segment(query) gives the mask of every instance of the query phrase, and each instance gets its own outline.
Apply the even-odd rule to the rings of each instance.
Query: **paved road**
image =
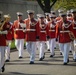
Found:
[[[69,53],[70,62],[69,63],[67,66],[63,65],[63,61],[62,63],[63,58],[62,57],[59,53],[59,49],[57,48],[55,51],[55,57],[51,58],[49,57],[50,55],[50,51],[49,53],[46,49],[45,59],[43,61],[39,61],[39,54],[37,49],[36,55],[35,64],[31,65],[29,63],[29,55],[25,49],[24,51],[24,55],[22,59],[18,59],[18,51],[12,52],[11,53],[11,59],[9,63],[6,63],[5,69],[6,68],[5,72],[2,74],[0,74],[1,75],[76,75],[76,62],[73,62],[72,55],[73,54]]]

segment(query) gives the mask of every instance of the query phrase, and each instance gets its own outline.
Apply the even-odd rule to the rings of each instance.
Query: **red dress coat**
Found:
[[[47,40],[47,36],[49,36],[48,25],[46,23],[40,24],[39,22],[39,41],[46,41]]]
[[[25,39],[28,43],[28,41],[35,42],[36,42],[36,37],[39,36],[39,26],[38,22],[34,19],[31,20],[28,18],[24,20],[26,25],[26,28]]]
[[[6,34],[2,34],[4,33],[0,34],[0,46],[6,46]],[[3,27],[3,30],[1,31],[8,31],[9,28],[7,28],[7,24],[5,23]]]
[[[20,23],[24,23],[24,21],[22,19],[21,21],[17,20],[15,21],[14,22],[14,26],[13,24],[14,32],[14,38],[17,39],[24,39],[24,34],[23,30],[20,25]]]
[[[54,22],[50,22],[48,23],[49,35],[51,39],[56,38],[55,34],[56,36],[56,23]]]
[[[8,30],[8,34],[6,34],[6,40],[12,40],[13,38],[13,28],[11,23],[9,22],[4,24],[9,25],[10,28]]]
[[[69,34],[69,33],[73,31],[72,25],[73,24],[68,21],[67,20],[65,25],[63,22],[57,24],[56,27],[56,37],[59,38],[59,43],[66,43],[71,42],[71,40]]]
[[[73,33],[76,39],[76,23],[74,21],[73,23]]]

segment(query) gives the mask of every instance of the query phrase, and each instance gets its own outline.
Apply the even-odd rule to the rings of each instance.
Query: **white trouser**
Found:
[[[74,46],[76,46],[76,40],[74,40]]]
[[[9,61],[10,57],[10,52],[11,40],[8,40],[7,42],[8,46],[6,48],[5,53],[6,61],[8,59]]]
[[[39,54],[39,58],[42,58],[44,56],[45,46],[45,41],[41,41],[40,44],[40,49],[38,50],[40,50]]]
[[[76,40],[74,40],[74,51],[73,56],[75,60],[76,58],[76,48],[75,50],[76,46]]]
[[[39,51],[40,45],[39,41],[38,40],[36,43],[36,47]]]
[[[71,41],[70,44],[70,50],[71,52],[74,48],[74,41]]]
[[[60,47],[61,45],[59,42],[59,49],[62,54],[62,48]]]
[[[65,62],[66,63],[68,59],[69,55],[69,51],[70,43],[59,43],[60,45],[60,49],[62,50],[63,58],[63,62]]]
[[[57,42],[55,37],[55,41],[54,48],[56,48],[56,44]]]
[[[62,53],[62,52],[59,41],[59,37],[56,39],[58,39],[58,43],[60,52]]]
[[[76,59],[76,52],[75,47],[76,45],[75,44],[76,40],[75,40],[71,42],[72,46],[72,47],[73,59]]]
[[[0,69],[4,66],[5,62],[5,50],[6,46],[0,46]]]
[[[36,42],[26,42],[26,48],[30,56],[30,61],[34,61],[35,60],[36,50]]]
[[[15,39],[15,45],[17,49],[19,52],[19,57],[22,56],[23,56],[24,46],[24,39]]]
[[[50,49],[49,42],[50,41],[46,41],[47,49]]]
[[[49,43],[51,55],[54,55],[54,51],[55,43],[55,38],[51,39],[50,38]]]

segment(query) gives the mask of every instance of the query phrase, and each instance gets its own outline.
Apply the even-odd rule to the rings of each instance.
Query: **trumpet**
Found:
[[[11,18],[9,15],[8,13],[8,15],[4,15],[4,19],[5,19],[3,23],[1,23],[0,27],[0,31],[3,31],[3,27],[4,25],[7,21],[7,20]]]
[[[0,31],[4,30],[3,29],[4,23],[5,25],[6,19],[0,26]]]

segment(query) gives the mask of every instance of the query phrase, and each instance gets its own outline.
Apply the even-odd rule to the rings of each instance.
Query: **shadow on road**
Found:
[[[10,72],[8,73],[0,74],[1,75],[48,75],[46,74],[26,74],[18,72]]]

